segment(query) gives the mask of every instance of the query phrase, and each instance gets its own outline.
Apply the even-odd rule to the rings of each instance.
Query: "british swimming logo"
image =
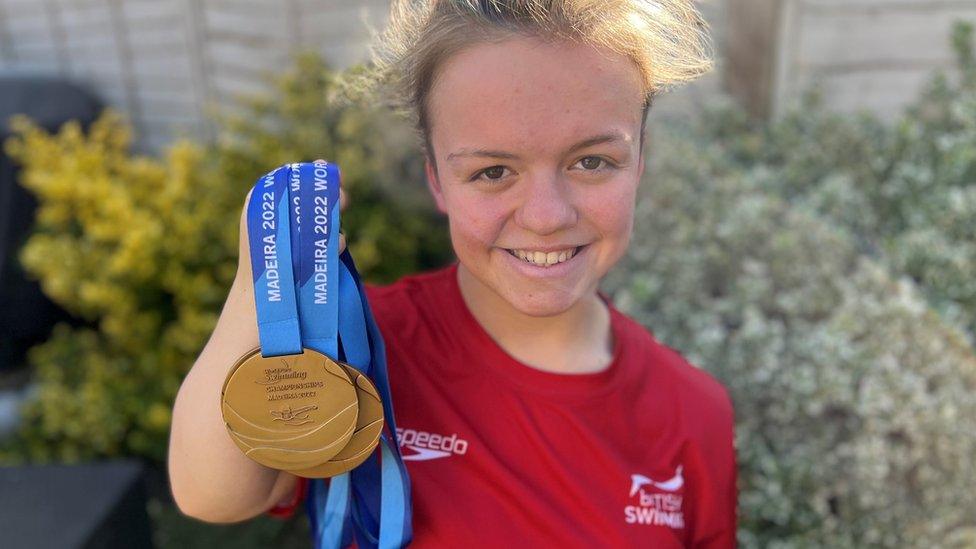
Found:
[[[448,457],[452,455],[462,455],[466,453],[469,443],[454,433],[450,436],[418,430],[401,428],[397,427],[397,440],[403,454],[401,458],[405,461],[424,461]],[[406,448],[414,453],[403,452]]]
[[[665,480],[658,481],[653,478],[640,474],[632,474],[630,490],[628,496],[630,504],[624,507],[625,520],[627,524],[655,525],[671,527],[673,529],[684,529],[684,518],[682,508],[684,482],[682,465],[678,465],[673,476]]]

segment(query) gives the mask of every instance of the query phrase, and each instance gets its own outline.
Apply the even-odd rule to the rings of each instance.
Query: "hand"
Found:
[[[340,180],[339,198],[340,202],[340,213],[344,211],[347,203],[347,200],[341,186],[341,177]],[[340,254],[345,250],[346,244],[345,236],[340,229],[338,254]],[[320,159],[316,159],[315,162],[325,163],[327,160]]]

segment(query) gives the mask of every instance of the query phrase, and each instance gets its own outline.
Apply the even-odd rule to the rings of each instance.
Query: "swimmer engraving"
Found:
[[[276,421],[281,421],[287,425],[296,426],[312,422],[313,420],[308,417],[310,411],[317,409],[317,405],[307,405],[294,410],[289,406],[282,408],[281,412],[272,410],[271,414]]]

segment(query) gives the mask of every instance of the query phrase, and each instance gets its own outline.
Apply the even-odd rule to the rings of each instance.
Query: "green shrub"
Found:
[[[164,460],[173,399],[182,380],[211,333],[237,268],[239,214],[248,189],[262,173],[285,162],[322,157],[339,163],[352,206],[343,214],[343,230],[350,235],[350,248],[365,279],[384,283],[405,273],[445,262],[451,257],[446,228],[423,196],[421,165],[409,141],[409,133],[381,112],[354,105],[335,107],[327,100],[335,75],[315,56],[305,55],[275,81],[275,100],[250,97],[234,115],[221,116],[221,137],[212,145],[177,140],[160,159],[130,155],[130,128],[120,116],[107,110],[86,135],[72,122],[51,136],[22,117],[14,122],[15,134],[5,149],[23,168],[21,182],[40,199],[34,231],[19,255],[25,271],[38,278],[46,294],[64,308],[91,322],[92,328],[57,327],[48,341],[29,352],[39,392],[25,406],[22,428],[3,454],[4,460],[72,460],[104,456],[135,455]]]
[[[897,272],[909,276],[918,283],[934,308],[948,321],[961,326],[976,344],[976,247],[976,63],[973,52],[973,25],[957,24],[951,41],[956,52],[958,75],[954,80],[940,72],[920,97],[892,127],[869,116],[825,113],[816,95],[808,96],[804,106],[769,124],[750,120],[736,108],[717,109],[698,121],[694,138],[720,155],[722,169],[748,170],[760,176],[755,181],[766,191],[789,201],[792,207],[806,209],[848,231],[862,253],[879,259]]]
[[[722,105],[711,108],[696,124],[670,128],[656,142],[647,179],[642,185],[630,254],[604,283],[620,307],[647,325],[659,338],[723,380],[735,403],[740,483],[740,543],[747,547],[972,547],[976,542],[976,354],[969,340],[973,332],[972,273],[976,272],[972,230],[976,230],[973,121],[972,56],[961,52],[962,78],[955,88],[942,82],[937,102],[931,91],[892,128],[869,118],[827,114],[812,96],[802,109],[768,125],[750,121],[738,108]],[[964,26],[956,35],[959,48],[970,40]],[[946,117],[930,117],[933,103]]]

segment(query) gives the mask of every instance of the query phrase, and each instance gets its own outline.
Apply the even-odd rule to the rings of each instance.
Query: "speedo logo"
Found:
[[[411,429],[397,428],[397,437],[404,461],[421,461],[442,458],[452,455],[462,455],[466,453],[468,446],[468,442],[458,437],[456,433],[449,436]],[[402,452],[406,448],[414,453]]]

